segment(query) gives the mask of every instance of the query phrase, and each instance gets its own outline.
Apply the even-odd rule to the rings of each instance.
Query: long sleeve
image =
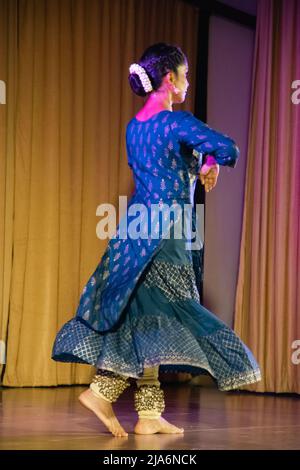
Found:
[[[211,128],[205,123],[198,119],[189,111],[180,111],[180,119],[176,120],[172,125],[172,131],[180,143],[184,143],[188,147],[194,149],[204,155],[209,154],[214,156],[218,164],[235,168],[240,152],[238,147],[230,137]]]

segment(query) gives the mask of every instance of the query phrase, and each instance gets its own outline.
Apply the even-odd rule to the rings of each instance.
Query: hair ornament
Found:
[[[149,78],[144,68],[138,64],[136,63],[134,63],[130,65],[129,70],[130,73],[134,73],[138,75],[140,79],[145,92],[149,92],[153,90],[153,88]]]

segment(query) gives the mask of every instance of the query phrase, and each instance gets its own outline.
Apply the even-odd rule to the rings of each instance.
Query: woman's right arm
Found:
[[[208,155],[212,155],[218,164],[224,166],[235,167],[240,154],[239,149],[234,140],[225,134],[223,134],[211,128],[205,123],[198,119],[189,111],[180,111],[180,118],[171,124],[172,130],[179,142],[183,142],[186,146],[199,152],[205,156]]]

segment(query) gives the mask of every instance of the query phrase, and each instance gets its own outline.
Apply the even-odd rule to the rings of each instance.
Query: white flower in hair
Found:
[[[149,78],[144,68],[138,64],[136,63],[134,63],[130,65],[129,70],[130,73],[134,73],[138,75],[144,88],[145,92],[149,92],[153,90],[153,88]]]

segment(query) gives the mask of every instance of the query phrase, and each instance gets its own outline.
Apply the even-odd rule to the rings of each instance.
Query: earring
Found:
[[[175,94],[177,94],[181,91],[176,87],[174,87],[173,90]]]

